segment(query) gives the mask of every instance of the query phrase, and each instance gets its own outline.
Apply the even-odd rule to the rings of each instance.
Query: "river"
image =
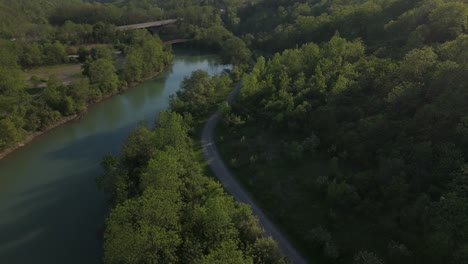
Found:
[[[219,73],[230,66],[219,65],[217,55],[198,54],[194,52],[185,52],[177,51],[171,67],[159,77],[145,82],[120,95],[107,100],[93,107],[81,120],[72,122],[51,131],[35,140],[30,144],[0,161],[0,264],[61,263],[101,263],[102,244],[99,238],[99,230],[104,222],[106,210],[104,195],[97,190],[94,180],[101,173],[100,162],[103,155],[118,152],[122,143],[130,131],[141,122],[153,122],[158,113],[169,106],[169,97],[179,89],[183,78],[190,75],[192,71],[199,69],[207,71],[211,74]]]

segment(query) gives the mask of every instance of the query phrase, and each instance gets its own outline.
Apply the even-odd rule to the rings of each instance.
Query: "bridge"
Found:
[[[162,26],[170,24],[173,24],[179,21],[181,19],[170,19],[166,20],[163,20],[150,22],[135,24],[133,24],[121,26],[116,27],[116,29],[122,31],[138,29],[148,29]]]
[[[192,39],[173,39],[175,40],[165,41],[164,44],[172,45],[173,44],[183,43],[188,42],[194,40]]]

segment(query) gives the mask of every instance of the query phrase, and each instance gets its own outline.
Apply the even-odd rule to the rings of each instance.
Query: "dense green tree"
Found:
[[[94,41],[94,42],[101,43],[111,43],[115,39],[114,34],[115,36],[115,30],[113,26],[109,24],[105,24],[104,22],[99,22],[95,24],[94,24],[92,28],[92,34]]]
[[[40,65],[43,63],[43,60],[41,48],[37,43],[26,43],[22,44],[22,52],[19,58],[19,62],[22,67],[27,68]]]
[[[66,53],[65,48],[60,42],[56,41],[52,43],[46,43],[43,48],[43,60],[45,64],[50,65],[58,64],[67,62],[68,58]]]
[[[210,77],[207,72],[201,71],[195,71],[189,78],[185,78],[182,84],[181,90],[177,92],[175,96],[171,100],[171,108],[175,111],[182,114],[185,113],[191,113],[193,116],[198,117],[204,116],[210,113],[216,106],[216,104],[223,100],[230,88],[232,82],[226,73],[219,76]]]
[[[205,264],[225,263],[228,264],[245,264],[254,263],[251,258],[245,257],[242,251],[238,249],[236,244],[233,242],[226,242],[220,244],[218,248],[214,249],[207,255],[202,258],[194,263]]]
[[[250,58],[250,52],[243,41],[239,38],[236,37],[232,37],[221,43],[222,47],[221,54],[222,58],[225,63],[230,63],[237,64],[248,63],[248,62]]]
[[[111,213],[108,218],[104,238],[106,242],[104,245],[104,263],[165,263],[177,261],[177,249],[182,241],[179,234],[181,227],[179,221],[181,206],[180,198],[177,193],[169,190],[155,190],[149,189],[140,197],[125,201],[122,205],[118,205]]]
[[[89,75],[90,83],[98,86],[101,91],[105,94],[111,94],[116,92],[119,85],[119,80],[116,71],[115,67],[112,61],[104,58],[100,58],[90,63],[89,68]]]
[[[110,48],[103,47],[99,47],[97,48],[92,48],[90,52],[91,59],[94,60],[101,59],[105,59],[111,61],[115,60],[114,59],[114,53],[113,55],[114,50]]]
[[[125,63],[122,72],[122,79],[130,83],[131,82],[139,81],[146,77],[162,70],[164,66],[170,62],[171,58],[169,51],[165,48],[160,40],[151,36],[150,34],[144,31],[138,31],[131,34],[130,41],[132,44],[126,52],[125,57]]]
[[[209,47],[215,48],[219,48],[218,49],[222,47],[222,43],[231,37],[232,37],[232,33],[224,27],[221,25],[216,24],[204,30],[203,30],[197,38],[199,38],[203,43]]]
[[[107,219],[104,237],[104,263],[111,263],[242,263],[284,263],[274,240],[262,238],[263,232],[247,206],[238,203],[225,193],[220,185],[202,174],[202,166],[195,158],[192,142],[188,135],[190,127],[188,125],[189,120],[174,112],[165,111],[160,114],[156,127],[153,131],[144,126],[131,133],[123,148],[121,157],[107,156],[103,161],[104,174],[98,178],[98,185],[111,195],[113,207]]]
[[[21,126],[17,124],[12,120],[9,118],[2,118],[4,119],[0,119],[0,134],[1,138],[0,143],[0,148],[4,148],[12,146],[15,142],[22,140],[25,135],[25,131],[21,129]]]
[[[266,238],[257,238],[251,249],[252,253],[253,261],[255,263],[265,263],[263,264],[272,263],[284,263],[284,260],[279,251],[277,243],[270,237]]]
[[[122,76],[125,81],[130,82],[139,81],[142,79],[143,75],[143,67],[142,69],[143,61],[143,54],[141,50],[136,50],[134,49],[127,53],[125,57],[125,64],[122,72]]]
[[[2,67],[0,65],[0,107],[1,115],[5,115],[5,114],[10,112],[22,102],[28,99],[26,95],[24,90],[25,86],[22,73],[18,69]]]
[[[148,127],[142,126],[135,130],[130,133],[128,138],[122,148],[122,152],[124,157],[124,161],[129,169],[134,169],[142,167],[148,163],[154,153],[154,139],[153,141],[154,136]]]

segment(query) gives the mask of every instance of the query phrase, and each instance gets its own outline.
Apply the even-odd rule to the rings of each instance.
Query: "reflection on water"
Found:
[[[96,189],[94,179],[100,172],[100,161],[102,156],[108,153],[117,152],[126,136],[141,121],[153,121],[158,112],[168,107],[168,99],[178,89],[183,78],[190,75],[193,70],[202,69],[212,74],[219,73],[230,66],[218,65],[216,55],[186,53],[177,53],[172,68],[157,78],[130,89],[127,93],[112,98],[92,108],[81,120],[70,123],[51,131],[0,162],[0,263],[100,263],[101,249],[99,235],[105,216],[104,196]]]

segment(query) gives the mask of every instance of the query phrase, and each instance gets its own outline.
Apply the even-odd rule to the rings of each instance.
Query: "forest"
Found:
[[[189,136],[193,119],[190,115],[183,116],[175,112],[167,111],[160,114],[155,130],[142,125],[132,132],[124,144],[120,156],[106,156],[102,164],[105,172],[98,180],[98,185],[109,194],[112,209],[107,219],[104,237],[104,263],[269,263],[286,263],[279,252],[276,243],[271,238],[263,235],[263,230],[247,205],[235,202],[231,196],[227,195],[219,183],[204,174],[203,163],[194,148],[194,142]]]
[[[217,143],[225,162],[268,214],[291,238],[310,263],[401,264],[410,263],[468,263],[468,4],[465,0],[227,0],[223,1],[179,0],[168,1],[156,0],[83,1],[79,0],[0,0],[0,150],[14,146],[32,133],[46,129],[66,116],[80,115],[90,105],[162,70],[172,61],[171,49],[163,41],[178,38],[192,39],[189,46],[218,52],[223,62],[235,65],[230,74],[211,77],[205,72],[194,72],[171,101],[171,109],[158,117],[155,129],[143,125],[130,134],[119,155],[105,157],[102,164],[104,172],[97,180],[99,187],[108,194],[110,210],[104,233],[104,263],[286,263],[275,242],[263,235],[262,229],[248,207],[234,201],[209,174],[201,157],[198,142],[200,127],[217,108],[222,112],[222,123],[217,129]],[[115,26],[172,18],[184,18],[181,22],[161,28],[156,37],[144,30],[127,32],[116,31]],[[78,64],[80,76],[67,83],[61,76],[42,77],[32,74],[42,68]],[[241,92],[232,104],[222,103],[223,98],[239,80],[242,84]]]
[[[124,90],[129,86],[161,71],[171,62],[171,47],[164,44],[161,38],[187,38],[194,39],[194,45],[208,49],[219,50],[225,62],[243,63],[249,59],[250,53],[243,41],[228,30],[222,25],[218,6],[213,3],[206,5],[173,1],[161,3],[157,1],[121,1],[114,3],[88,2],[76,0],[31,0],[15,1],[1,0],[0,8],[0,151],[16,146],[32,133],[46,130],[64,118],[81,114],[92,104]],[[184,23],[160,29],[159,36],[154,36],[147,30],[118,32],[114,26],[171,18],[184,17]],[[64,74],[70,67],[79,68],[76,72]],[[240,4],[227,2],[226,6],[233,9]],[[208,16],[200,14],[213,14]]]
[[[62,28],[58,28],[55,36],[31,42],[29,38],[19,39],[0,39],[0,107],[1,111],[0,120],[0,151],[12,146],[24,139],[28,134],[44,130],[58,122],[64,117],[80,114],[90,105],[125,89],[133,83],[162,70],[171,60],[171,50],[158,39],[143,31],[116,34],[111,27],[100,23],[90,28],[89,39],[73,31],[66,33],[61,31],[70,24],[65,24]],[[65,68],[69,65],[78,67],[77,76],[61,76],[54,74],[47,76],[38,76],[31,73],[38,69],[48,69],[52,67]],[[119,44],[114,49],[113,43]],[[147,53],[151,56],[142,56]],[[97,43],[102,45],[93,45]]]
[[[249,48],[258,56],[253,70],[244,75],[241,93],[224,117],[223,127],[218,129],[218,141],[225,160],[275,220],[291,234],[312,262],[318,257],[325,263],[468,263],[468,136],[467,132],[468,94],[468,38],[467,31],[468,6],[466,1],[427,1],[266,1],[239,12],[240,23],[232,29],[245,40]]]

